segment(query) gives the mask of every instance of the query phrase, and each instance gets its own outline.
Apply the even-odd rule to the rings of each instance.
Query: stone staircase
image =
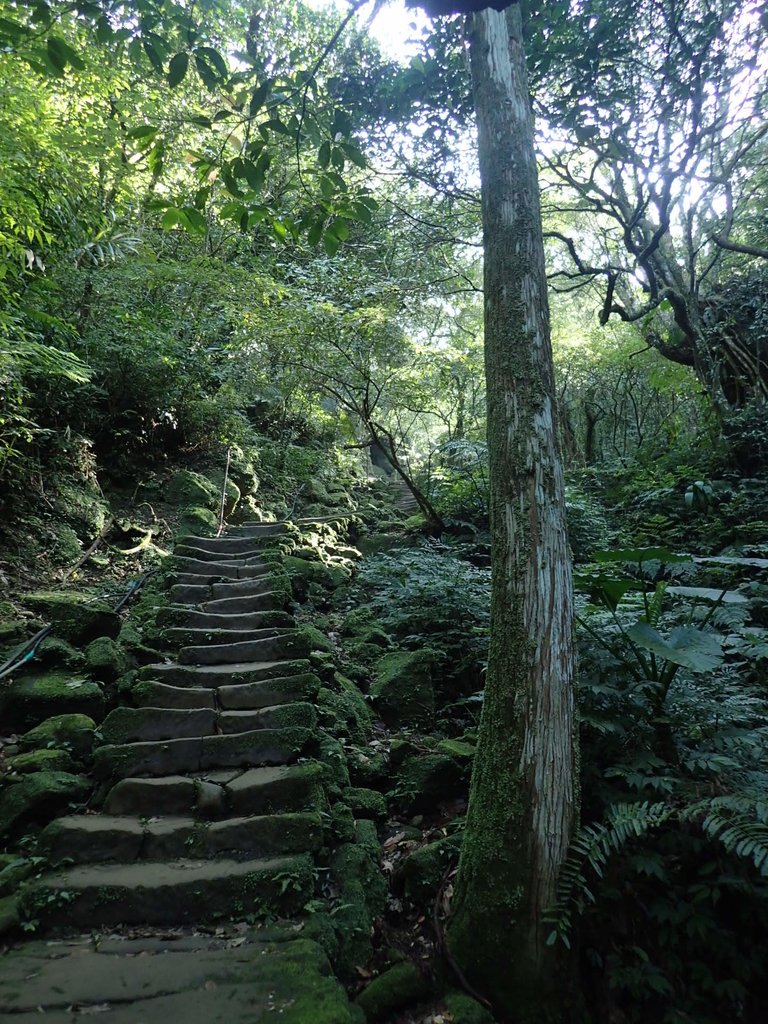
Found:
[[[96,750],[94,771],[103,795],[100,811],[55,819],[41,837],[53,870],[24,890],[22,912],[46,929],[81,929],[92,936],[23,946],[0,959],[0,1018],[22,1023],[44,1011],[47,1020],[71,1022],[101,1006],[108,1024],[151,1024],[155,1021],[256,1022],[279,1013],[281,1020],[341,1024],[358,1019],[329,970],[323,952],[289,925],[265,930],[248,924],[258,919],[296,916],[314,892],[314,853],[322,846],[323,766],[315,759],[315,699],[321,682],[310,670],[310,642],[285,610],[287,591],[275,586],[273,546],[286,527],[280,524],[246,524],[219,538],[187,538],[175,550],[168,605],[158,610],[158,622],[174,659],[143,667],[131,693],[132,705],[111,711],[101,727],[104,744]]]

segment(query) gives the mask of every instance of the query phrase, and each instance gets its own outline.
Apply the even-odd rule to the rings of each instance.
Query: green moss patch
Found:
[[[380,716],[390,727],[430,725],[434,719],[435,707],[435,697],[432,679],[432,669],[434,654],[430,649],[416,652],[400,651],[384,655],[376,664],[375,677],[370,692]]]
[[[59,749],[69,752],[76,758],[82,760],[88,758],[92,752],[96,725],[93,719],[83,714],[65,714],[49,718],[20,737],[19,744],[24,750]]]
[[[56,714],[84,714],[98,722],[103,718],[105,706],[104,694],[98,684],[79,675],[67,672],[51,672],[44,674],[28,676],[13,680],[4,695],[2,708],[4,725],[9,728],[21,730],[31,727]]]
[[[108,605],[87,593],[71,591],[38,591],[27,594],[23,599],[25,605],[37,613],[47,622],[51,623],[55,635],[76,645],[86,643],[99,636],[117,637],[120,630],[121,620]]]
[[[6,786],[0,795],[0,836],[7,834],[12,828],[34,816],[48,817],[53,813],[68,807],[70,803],[82,801],[90,791],[90,783],[85,777],[63,772],[44,771],[26,775],[19,781]]]
[[[384,1020],[395,1012],[411,1005],[428,996],[431,990],[429,982],[412,962],[403,962],[390,968],[374,979],[358,997],[356,1002],[363,1010],[368,1021],[375,1022]]]

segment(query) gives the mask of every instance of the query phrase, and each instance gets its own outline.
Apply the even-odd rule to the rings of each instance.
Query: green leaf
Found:
[[[313,247],[317,245],[322,237],[325,224],[323,217],[315,222],[309,230],[307,236],[308,244]]]
[[[343,243],[349,236],[349,226],[345,219],[337,218],[332,221],[327,230]]]
[[[705,672],[714,670],[722,663],[723,657],[721,641],[715,634],[703,631],[691,626],[678,627],[671,632],[668,641],[655,629],[645,622],[638,622],[626,632],[634,643],[667,661],[695,672]]]
[[[320,167],[324,170],[329,166],[331,155],[331,144],[326,139],[320,147],[318,151],[318,162]]]
[[[47,56],[53,66],[59,71],[63,71],[68,64],[77,69],[81,69],[85,66],[77,52],[58,36],[50,36],[47,41]]]
[[[160,129],[156,126],[145,124],[128,130],[126,133],[126,139],[148,139],[154,137]]]
[[[218,50],[208,46],[200,46],[195,51],[196,58],[201,58],[209,67],[213,68],[221,79],[227,79],[229,72],[226,62]]]
[[[340,145],[340,147],[352,163],[357,166],[364,169],[368,167],[368,162],[362,152],[356,146],[346,143]]]
[[[269,80],[264,82],[254,90],[249,105],[249,111],[251,118],[261,109],[269,94],[271,87],[271,83]]]
[[[330,257],[334,257],[337,253],[341,245],[341,241],[332,233],[327,230],[323,235],[323,242],[326,253]]]
[[[334,167],[335,168],[340,171],[344,169],[345,163],[345,158],[343,153],[340,148],[334,147],[331,152],[331,161]]]
[[[177,86],[186,76],[189,64],[189,55],[185,50],[176,54],[170,61],[167,77],[168,82],[171,87]]]
[[[156,71],[163,72],[163,63],[162,58],[156,47],[151,40],[144,38],[142,41],[143,48],[150,62]]]

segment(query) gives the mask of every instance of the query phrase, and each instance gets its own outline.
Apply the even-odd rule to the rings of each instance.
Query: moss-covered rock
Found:
[[[490,1012],[474,999],[464,992],[449,992],[445,997],[446,1008],[450,1015],[453,1024],[494,1024],[495,1019]]]
[[[389,968],[372,981],[357,998],[357,1005],[363,1009],[367,1020],[372,1022],[383,1021],[392,1014],[409,1006],[427,997],[430,993],[431,987],[429,982],[416,965],[409,961],[405,961]]]
[[[51,561],[58,566],[68,566],[78,561],[82,556],[83,548],[76,532],[72,527],[63,523],[58,523],[53,530],[55,534],[51,549]]]
[[[17,897],[13,895],[0,899],[0,936],[15,929],[18,925],[20,920],[17,903]]]
[[[311,584],[324,589],[332,590],[346,582],[349,576],[347,571],[337,566],[330,567],[319,561],[311,561],[291,555],[286,555],[283,560],[283,568],[291,579],[293,592],[297,600],[302,601],[306,599]]]
[[[240,446],[232,446],[230,450],[229,476],[237,486],[242,495],[254,495],[258,490],[260,483],[254,454],[245,452]]]
[[[387,805],[386,798],[379,792],[366,788],[354,787],[347,790],[345,794],[345,800],[356,818],[382,820],[387,817]]]
[[[54,634],[74,644],[84,644],[99,636],[116,637],[120,630],[121,620],[108,605],[87,593],[76,591],[38,591],[27,594],[23,599],[24,604],[52,624]]]
[[[19,746],[24,750],[58,749],[67,751],[78,760],[86,760],[92,753],[96,724],[92,718],[81,714],[65,714],[52,717],[30,730],[19,738]]]
[[[350,783],[348,768],[344,749],[339,741],[322,732],[319,739],[319,760],[323,767],[323,782],[330,792],[338,792],[349,787]]]
[[[180,508],[188,508],[197,507],[212,510],[217,509],[220,499],[220,493],[212,481],[202,474],[186,470],[180,470],[173,475],[165,488],[164,497],[167,502]]]
[[[199,506],[189,506],[181,509],[179,524],[180,534],[188,534],[205,537],[215,535],[218,528],[218,519],[214,512]]]
[[[387,886],[380,869],[380,847],[376,838],[374,829],[362,832],[366,841],[342,845],[336,852],[331,863],[331,874],[339,896],[339,906],[334,916],[339,938],[339,956],[337,967],[341,976],[354,977],[356,968],[363,967],[372,956],[371,931],[374,919],[383,912],[387,893]]]
[[[83,668],[85,661],[83,653],[65,640],[55,636],[47,636],[37,648],[35,654],[35,659],[42,667],[56,669],[64,668],[77,671]]]
[[[35,866],[29,858],[19,856],[11,858],[0,870],[0,897],[4,897],[15,893],[22,882],[31,875]]]
[[[407,898],[424,909],[432,905],[446,871],[451,864],[455,863],[460,850],[460,836],[450,836],[436,842],[427,844],[415,850],[406,858],[398,872],[396,881],[401,885]]]
[[[97,721],[103,719],[105,704],[104,694],[97,683],[68,672],[51,672],[45,674],[22,677],[13,680],[3,696],[2,707],[3,722],[6,727],[18,730],[27,729],[57,714],[84,714]]]
[[[130,667],[128,657],[119,644],[109,637],[99,637],[88,645],[85,652],[86,664],[92,675],[104,681],[113,681],[126,672]]]
[[[364,743],[370,734],[372,726],[371,712],[362,694],[352,681],[338,672],[334,674],[333,688],[325,687],[320,689],[317,700],[322,726],[335,735],[342,735],[350,738],[356,743]]]
[[[375,676],[370,692],[379,715],[390,727],[429,725],[433,722],[435,707],[435,697],[432,679],[432,666],[434,662],[434,653],[430,650],[416,651],[399,651],[386,654],[376,663]]]
[[[45,748],[16,755],[8,759],[7,763],[8,771],[15,774],[29,774],[33,772],[48,771],[57,771],[72,772],[76,770],[74,758],[64,749]]]
[[[439,803],[461,795],[467,790],[462,769],[454,759],[444,754],[433,753],[407,757],[396,774],[393,795],[406,814],[434,811]]]
[[[30,774],[23,777],[17,782],[7,785],[0,794],[0,836],[6,835],[14,827],[36,816],[47,817],[64,809],[74,802],[81,802],[90,791],[90,784],[87,778],[69,773],[44,771]]]
[[[384,780],[388,774],[389,762],[385,754],[367,747],[360,747],[348,745],[346,749],[346,755],[351,783],[356,786],[369,788]]]

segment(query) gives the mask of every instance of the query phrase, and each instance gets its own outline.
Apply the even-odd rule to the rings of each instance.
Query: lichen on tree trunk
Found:
[[[465,837],[448,936],[449,948],[472,984],[491,997],[506,1019],[524,1022],[558,1019],[563,986],[554,951],[546,946],[545,909],[553,902],[558,872],[567,851],[575,818],[576,754],[573,696],[572,589],[570,554],[566,535],[563,472],[557,437],[555,396],[537,174],[519,7],[513,6],[503,14],[488,9],[474,16],[470,32],[470,53],[477,120],[483,203],[485,271],[485,334],[493,569],[490,657]]]

